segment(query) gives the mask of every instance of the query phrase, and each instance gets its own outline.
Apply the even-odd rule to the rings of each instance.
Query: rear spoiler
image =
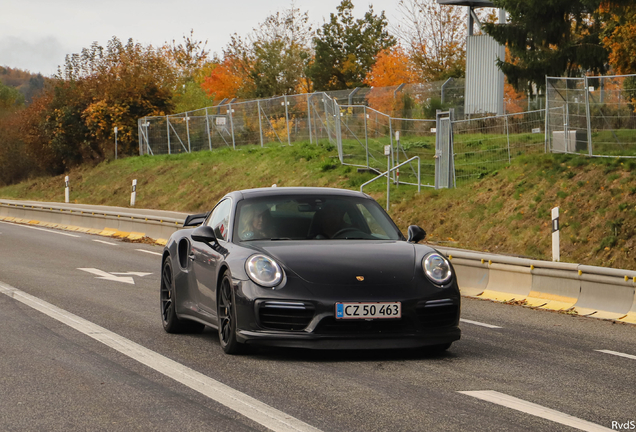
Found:
[[[199,225],[203,223],[210,213],[212,211],[207,211],[209,212],[204,213],[189,215],[186,218],[184,222],[183,227],[195,226]]]

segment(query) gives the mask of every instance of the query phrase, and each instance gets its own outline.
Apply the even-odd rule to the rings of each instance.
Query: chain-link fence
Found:
[[[592,156],[636,157],[636,75],[573,78],[560,78],[546,77],[547,97],[547,109],[548,115],[546,140],[550,151],[554,152],[586,154]]]
[[[455,172],[457,183],[474,178],[480,178],[489,173],[508,165],[514,157],[521,155],[545,152],[545,109],[527,112],[467,120],[461,120],[453,121],[453,136]]]

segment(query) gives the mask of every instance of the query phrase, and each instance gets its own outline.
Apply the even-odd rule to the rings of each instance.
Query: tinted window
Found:
[[[243,241],[270,239],[283,240],[361,239],[402,239],[401,234],[386,214],[374,200],[354,197],[330,196],[284,196],[245,200],[238,203],[234,238]]]

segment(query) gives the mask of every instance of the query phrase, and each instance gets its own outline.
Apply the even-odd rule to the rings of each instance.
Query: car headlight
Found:
[[[430,253],[423,259],[422,264],[423,269],[427,277],[436,284],[441,285],[450,280],[452,276],[452,271],[449,263],[444,257],[437,253]]]
[[[282,282],[283,276],[283,271],[277,262],[264,255],[258,254],[250,257],[246,263],[246,271],[251,280],[264,287],[274,287]]]

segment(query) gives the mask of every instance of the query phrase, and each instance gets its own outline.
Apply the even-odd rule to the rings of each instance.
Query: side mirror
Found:
[[[410,225],[408,228],[408,236],[407,241],[411,243],[417,243],[422,240],[426,237],[426,232],[420,227],[416,225]]]
[[[193,230],[191,237],[194,241],[206,243],[210,243],[217,242],[216,236],[213,229],[209,226],[205,225],[206,226],[200,226]]]

